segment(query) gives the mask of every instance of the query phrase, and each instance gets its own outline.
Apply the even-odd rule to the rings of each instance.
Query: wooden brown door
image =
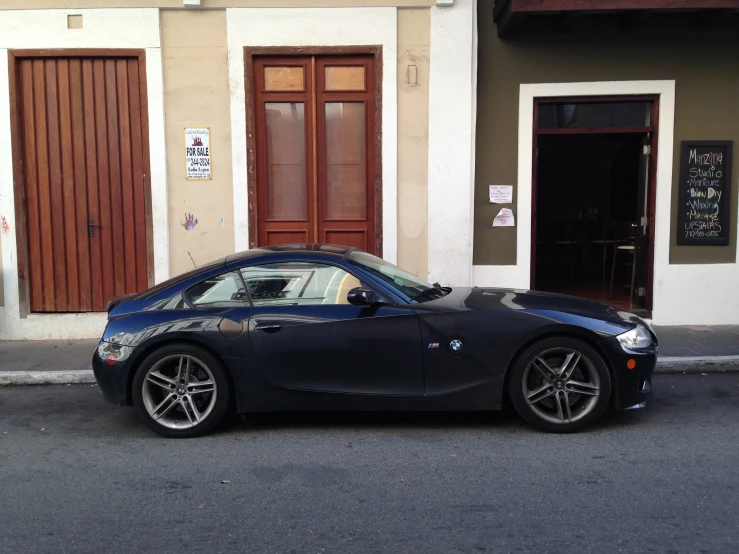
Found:
[[[108,300],[113,296],[145,289],[149,284],[148,236],[145,161],[148,141],[145,121],[144,64],[139,57],[108,58],[94,57],[16,58],[16,93],[21,141],[22,171],[27,237],[30,308],[32,312],[75,312],[104,311]]]
[[[373,56],[304,56],[300,57],[263,57],[254,60],[255,112],[257,171],[257,234],[259,246],[301,242],[325,242],[353,246],[376,253],[375,220],[376,216],[374,131],[375,127],[374,60]]]

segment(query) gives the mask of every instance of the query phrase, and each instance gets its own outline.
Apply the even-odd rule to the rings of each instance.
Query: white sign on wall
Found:
[[[513,187],[509,185],[489,185],[489,197],[490,203],[505,204],[512,203],[513,191]]]
[[[185,135],[186,161],[186,180],[207,180],[211,179],[211,157],[209,141],[209,127],[203,128],[185,128]]]
[[[493,221],[493,227],[511,227],[515,226],[515,219],[512,210],[503,207],[495,217]]]

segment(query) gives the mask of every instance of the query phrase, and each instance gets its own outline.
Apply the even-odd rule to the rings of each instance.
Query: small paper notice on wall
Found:
[[[205,128],[185,128],[185,135],[186,159],[186,180],[211,180],[211,155],[209,141],[209,128]]]
[[[513,187],[509,185],[489,185],[489,197],[490,203],[505,204],[512,203],[513,191]]]
[[[511,227],[515,226],[515,222],[514,217],[512,210],[503,207],[494,219],[493,223],[493,227]]]

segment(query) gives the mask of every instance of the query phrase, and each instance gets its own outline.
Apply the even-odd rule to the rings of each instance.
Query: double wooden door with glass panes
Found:
[[[256,191],[256,240],[258,246],[310,242],[321,242],[353,246],[379,255],[375,219],[375,145],[374,141],[376,113],[374,90],[374,56],[328,56],[274,57],[254,57],[253,71],[254,77],[257,182]]]

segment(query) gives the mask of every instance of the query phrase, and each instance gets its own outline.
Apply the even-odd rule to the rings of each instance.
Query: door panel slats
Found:
[[[104,311],[111,296],[146,289],[149,279],[146,205],[145,148],[145,108],[141,91],[140,60],[136,58],[64,57],[56,58],[17,58],[17,78],[28,249],[30,312],[71,312]],[[88,221],[94,219],[94,237],[89,237]]]
[[[88,213],[85,145],[85,118],[83,92],[83,83],[82,62],[78,59],[69,61],[70,94],[72,117],[72,136],[74,175],[73,176],[76,213],[74,224],[77,247],[79,305],[79,311],[91,311],[93,306],[92,295],[90,253],[90,242],[87,236],[86,218]]]
[[[133,218],[131,223],[134,234],[136,258],[135,268],[136,272],[135,285],[136,290],[142,290],[148,287],[147,252],[147,234],[137,230],[146,230],[146,209],[144,171],[142,110],[140,94],[139,65],[137,60],[128,60],[129,93],[131,132],[131,162],[132,166]]]
[[[39,202],[39,223],[41,260],[36,262],[42,272],[42,277],[43,311],[55,311],[54,250],[52,242],[51,210],[49,168],[47,141],[46,88],[46,80],[43,60],[34,60],[34,108],[33,115],[35,119],[36,131],[35,135],[36,141],[37,167]],[[32,266],[35,261],[31,260]]]
[[[69,78],[69,61],[63,58],[57,62],[58,68],[59,127],[60,137],[62,193],[63,200],[61,214],[63,218],[62,223],[64,230],[63,236],[65,247],[65,282],[67,286],[67,306],[70,311],[80,311],[79,294],[78,267],[76,226],[79,220],[76,212],[74,170],[72,149],[73,141],[71,126],[71,105]],[[55,210],[55,215],[59,214],[60,210]]]
[[[53,267],[55,286],[55,293],[53,299],[54,311],[63,310],[67,303],[65,240],[64,231],[64,221],[60,143],[59,105],[56,60],[45,60],[47,131],[49,180],[50,194],[50,219],[52,235],[53,261]]]
[[[100,222],[99,177],[99,160],[97,149],[96,107],[95,103],[94,70],[92,60],[83,60],[82,64],[83,76],[83,91],[86,173],[88,210],[87,215],[89,221],[90,217],[96,222]],[[102,247],[101,240],[90,241],[90,262],[92,290],[92,301],[93,309],[103,304],[105,299],[102,259]],[[97,236],[101,237],[100,231]],[[84,233],[88,233],[87,228]]]
[[[116,60],[106,59],[104,63],[105,67],[105,94],[107,127],[108,131],[108,153],[109,204],[111,239],[112,246],[111,251],[114,267],[113,277],[114,287],[114,295],[124,294],[125,288],[125,272],[124,268],[125,258],[125,249],[123,231],[122,194],[121,163],[120,137],[116,80]]]
[[[30,281],[29,288],[37,293],[31,295],[30,302],[32,311],[41,311],[44,307],[44,293],[41,266],[42,262],[41,253],[41,231],[39,209],[39,199],[37,166],[38,162],[37,147],[35,134],[36,128],[34,124],[24,126],[23,139],[25,184],[28,236],[27,235],[29,260],[35,260],[30,269]],[[30,63],[24,63],[20,69],[20,89],[24,102],[21,116],[25,121],[34,122],[34,101],[36,97],[34,90],[34,66]]]

